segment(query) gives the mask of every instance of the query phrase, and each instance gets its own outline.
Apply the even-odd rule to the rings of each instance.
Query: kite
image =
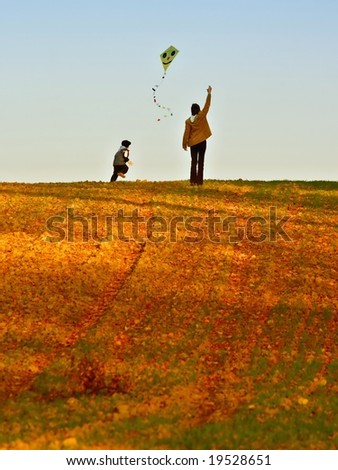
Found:
[[[160,54],[160,58],[163,66],[164,72],[162,76],[162,80],[164,80],[166,76],[166,72],[168,68],[175,58],[179,52],[175,47],[171,45],[171,46],[167,48],[164,52]],[[159,83],[158,85],[156,85],[152,88],[153,92],[153,100],[157,107],[163,109],[165,113],[163,117],[168,117],[168,115],[172,116],[173,114],[169,108],[160,104],[157,100],[156,93],[157,90],[160,85]],[[160,118],[158,118],[157,121],[160,121]]]
[[[171,46],[167,49],[160,55],[164,70],[165,72],[174,59],[179,51],[173,46]]]

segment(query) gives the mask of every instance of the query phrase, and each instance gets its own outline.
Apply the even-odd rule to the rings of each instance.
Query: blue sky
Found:
[[[208,122],[214,134],[208,141],[204,178],[229,179],[262,179],[337,180],[338,130],[338,2],[334,0],[179,0],[125,0],[121,1],[95,0],[0,0],[0,65],[0,137],[1,181],[106,181],[110,180],[113,156],[123,138],[132,141],[131,157],[134,162],[127,179],[169,180],[188,179],[190,155],[181,149],[185,118],[189,117],[191,102],[204,103],[207,85],[214,87]],[[159,54],[172,44],[180,51],[163,81]],[[157,99],[172,109],[173,117],[164,118],[152,101],[152,87],[160,83]]]

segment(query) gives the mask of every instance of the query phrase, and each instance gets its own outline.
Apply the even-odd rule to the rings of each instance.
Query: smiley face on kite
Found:
[[[171,46],[165,50],[160,56],[164,70],[166,71],[167,69],[178,53],[179,51],[173,46]]]

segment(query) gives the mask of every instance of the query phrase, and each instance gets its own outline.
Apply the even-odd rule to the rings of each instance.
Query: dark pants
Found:
[[[202,142],[190,147],[191,159],[190,183],[191,184],[203,185],[204,158],[206,150],[206,140]]]
[[[114,172],[112,176],[110,181],[112,182],[117,180],[118,176],[118,173],[122,173],[125,174],[128,172],[129,168],[126,164],[122,165],[114,165]]]

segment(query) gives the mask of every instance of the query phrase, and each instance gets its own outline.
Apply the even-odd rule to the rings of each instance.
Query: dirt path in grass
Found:
[[[134,271],[144,251],[145,244],[138,244],[138,245],[129,261],[129,265],[125,272],[121,273],[121,277],[114,276],[106,287],[103,293],[97,301],[88,310],[74,330],[66,340],[67,347],[71,347],[80,339],[85,337],[89,329],[94,327],[99,320],[108,308],[111,307],[116,297]]]
[[[82,314],[79,322],[73,325],[71,332],[64,339],[62,343],[58,343],[56,347],[54,346],[51,353],[46,354],[41,351],[35,357],[34,365],[25,369],[21,369],[14,375],[6,374],[5,380],[3,380],[0,395],[1,399],[11,398],[30,388],[36,377],[57,358],[64,351],[72,347],[81,339],[85,337],[88,331],[96,325],[108,307],[112,305],[116,297],[135,269],[144,251],[144,244],[135,244],[135,247],[131,250],[128,258],[125,258],[125,266],[123,270],[116,272],[104,289],[99,298],[90,303],[86,310]]]

